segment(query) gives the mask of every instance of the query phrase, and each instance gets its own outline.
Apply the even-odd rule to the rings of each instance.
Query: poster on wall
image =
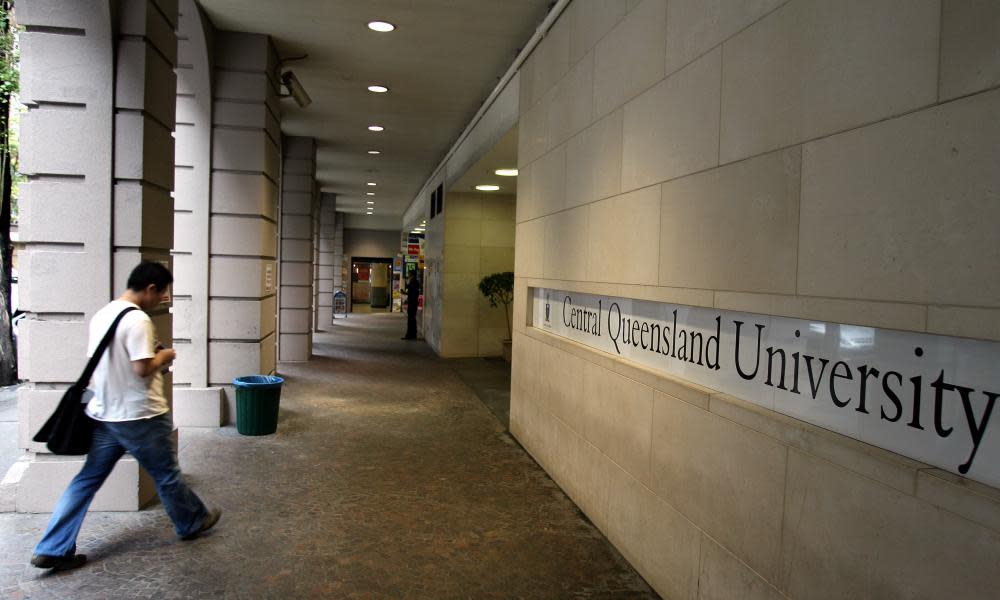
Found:
[[[616,356],[964,476],[1000,488],[1000,418],[993,418],[1000,391],[1000,343],[826,322],[737,312],[533,287],[532,326]]]

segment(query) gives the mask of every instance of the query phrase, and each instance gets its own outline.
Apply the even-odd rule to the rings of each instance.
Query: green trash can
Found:
[[[251,436],[267,435],[275,433],[277,426],[279,409],[280,393],[284,379],[276,376],[254,375],[235,378],[233,381],[236,391],[237,432],[241,434]]]

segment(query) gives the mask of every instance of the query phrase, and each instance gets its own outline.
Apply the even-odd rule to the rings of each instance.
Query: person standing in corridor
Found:
[[[125,309],[134,309],[123,316],[111,342],[97,366],[92,381],[94,395],[85,412],[95,421],[92,445],[81,471],[71,482],[54,509],[47,528],[31,559],[34,567],[61,570],[76,568],[86,563],[86,555],[76,553],[76,540],[91,501],[120,458],[128,451],[154,479],[159,497],[180,538],[188,541],[214,526],[222,513],[217,509],[209,509],[185,483],[181,475],[171,434],[173,428],[167,401],[164,395],[162,371],[171,364],[176,355],[173,349],[164,348],[156,342],[154,326],[147,312],[159,305],[173,279],[168,269],[159,263],[142,261],[130,274],[125,292],[96,313],[90,321],[88,355],[92,355],[112,323]]]
[[[406,334],[400,339],[407,340],[412,340],[416,339],[416,319],[420,294],[421,294],[420,285],[417,277],[416,270],[410,272],[410,276],[407,282],[406,295],[407,327]]]

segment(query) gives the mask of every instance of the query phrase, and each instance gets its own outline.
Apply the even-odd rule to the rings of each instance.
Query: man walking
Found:
[[[153,478],[163,506],[181,539],[192,539],[211,528],[219,519],[221,511],[208,509],[182,479],[171,435],[172,423],[163,389],[162,371],[175,359],[175,350],[162,348],[156,341],[153,323],[146,313],[159,305],[173,279],[167,268],[156,262],[142,262],[130,274],[125,292],[96,313],[90,322],[88,356],[92,354],[116,318],[126,309],[139,308],[124,315],[93,376],[94,397],[87,406],[87,414],[96,421],[92,445],[83,467],[57,503],[43,537],[36,547],[30,563],[36,567],[63,570],[79,567],[86,562],[86,555],[76,554],[76,540],[90,503],[117,462],[128,451]]]

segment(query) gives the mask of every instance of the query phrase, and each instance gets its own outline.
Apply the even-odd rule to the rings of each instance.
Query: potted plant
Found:
[[[502,340],[503,356],[507,362],[511,362],[511,319],[509,310],[513,300],[514,273],[507,271],[484,276],[479,283],[479,290],[489,301],[491,306],[495,308],[502,306],[506,320],[508,335],[506,339]]]

